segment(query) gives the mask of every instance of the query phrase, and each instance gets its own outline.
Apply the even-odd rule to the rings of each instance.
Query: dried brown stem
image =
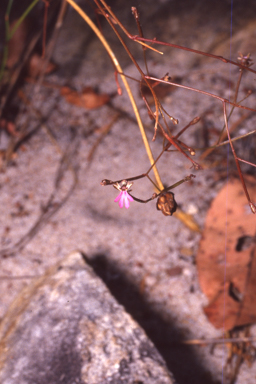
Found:
[[[256,212],[256,208],[255,204],[251,201],[244,179],[240,166],[239,161],[236,154],[233,143],[230,136],[228,125],[227,115],[226,108],[226,104],[227,103],[223,102],[223,108],[225,125],[229,141],[230,145],[236,164],[237,169],[238,171],[239,177],[241,181],[244,191],[245,194],[252,212],[253,213],[255,214]]]
[[[181,344],[194,345],[198,345],[217,344],[236,343],[244,342],[245,343],[249,342],[254,341],[256,340],[256,337],[233,337],[235,338],[231,338],[205,339],[201,339],[185,340],[181,342]]]

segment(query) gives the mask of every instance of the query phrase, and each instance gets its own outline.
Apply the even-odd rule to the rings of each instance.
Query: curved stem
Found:
[[[40,0],[34,0],[24,12],[22,15],[19,19],[14,26],[10,32],[9,30],[9,35],[7,37],[8,41],[12,38],[14,34],[26,17],[38,2]]]
[[[146,135],[141,119],[137,106],[132,93],[129,85],[126,78],[122,73],[123,73],[122,69],[117,59],[108,43],[101,32],[93,22],[83,10],[72,0],[66,0],[79,14],[92,29],[95,33],[103,45],[110,57],[117,71],[120,75],[126,89],[132,105],[139,127],[146,150],[148,156],[152,166],[154,163],[154,159]],[[159,174],[157,169],[154,164],[153,168],[153,169],[158,186],[160,190],[164,188]]]

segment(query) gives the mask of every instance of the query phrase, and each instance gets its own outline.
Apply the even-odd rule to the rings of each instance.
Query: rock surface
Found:
[[[9,309],[1,324],[0,333],[1,340],[0,349],[0,383],[5,384],[39,384],[75,383],[102,384],[106,383],[117,384],[151,384],[155,383],[170,384],[174,382],[161,356],[142,330],[115,300],[102,282],[85,262],[79,252],[74,252],[59,263],[49,269],[44,276],[36,279],[20,293]]]
[[[4,250],[12,251],[12,257],[6,257],[5,251],[0,258],[0,322],[18,293],[37,275],[43,275],[46,269],[60,261],[74,249],[81,249],[91,263],[99,267],[97,271],[114,296],[140,325],[157,347],[179,384],[223,384],[223,369],[229,356],[229,350],[223,345],[192,346],[182,343],[187,340],[221,338],[223,333],[212,326],[202,310],[208,303],[199,286],[195,262],[200,235],[192,232],[173,216],[167,217],[157,210],[155,201],[144,204],[133,202],[128,210],[122,209],[114,201],[118,192],[113,188],[100,186],[101,179],[119,180],[146,172],[149,168],[149,163],[128,97],[122,85],[123,95],[113,97],[110,104],[91,111],[68,103],[61,95],[58,87],[67,86],[79,92],[86,87],[92,87],[100,93],[114,95],[117,89],[112,64],[101,44],[78,14],[70,6],[54,52],[53,60],[60,68],[46,79],[48,85],[34,91],[34,84],[26,83],[23,90],[35,109],[41,112],[42,120],[33,114],[24,113],[23,104],[16,122],[18,128],[28,124],[28,132],[34,132],[17,152],[16,157],[0,176],[0,253]],[[130,33],[138,33],[130,6],[137,6],[140,13],[144,36],[218,54],[236,60],[239,52],[250,53],[254,62],[256,57],[255,1],[249,0],[231,2],[227,0],[204,1],[172,0],[129,0],[125,2],[112,0],[108,2]],[[147,50],[148,65],[151,73],[162,78],[168,71],[172,78],[179,78],[182,84],[208,91],[232,99],[240,71],[228,65],[173,48],[162,47],[164,56]],[[222,103],[180,88],[164,96],[162,102],[165,109],[181,122],[177,127],[171,126],[175,134],[197,116],[202,116],[202,121],[182,134],[182,139],[188,146],[203,147],[217,141],[217,132],[223,128]],[[192,183],[184,183],[173,190],[179,208],[192,215],[202,229],[211,202],[226,182],[227,153],[223,146],[223,152],[216,151],[217,167],[214,159],[202,171],[198,171]],[[165,154],[159,162],[159,169],[164,185],[172,185],[192,172],[188,160],[173,152]],[[140,80],[140,76],[107,24],[99,17],[105,35],[126,74]],[[137,102],[155,157],[162,151],[162,137],[151,143],[154,127],[141,96],[138,83],[128,79]],[[65,172],[66,157],[78,172],[79,182],[68,200],[54,215],[44,217],[39,228],[37,224],[50,196],[54,195],[50,210],[61,203],[73,180],[69,167]],[[154,190],[148,180],[142,179],[135,182],[132,188],[135,196],[142,199],[150,198]],[[252,384],[256,376],[256,363],[250,369],[245,362],[239,373],[236,384]],[[233,132],[239,136],[256,128],[256,115],[252,115]],[[239,100],[245,96],[248,89],[255,89],[255,75],[244,75]],[[127,40],[133,54],[144,69],[143,52],[140,46]],[[116,121],[96,149],[92,161],[87,160],[92,150],[102,136],[103,128]],[[95,21],[97,17],[84,0],[78,1]],[[243,102],[249,106],[256,106],[255,92]],[[62,151],[61,155],[45,128],[51,131]],[[10,138],[5,131],[1,131],[1,147]],[[235,123],[241,118],[237,110],[230,123]],[[55,192],[56,179],[61,181],[60,188]],[[232,42],[230,37],[232,4]],[[238,156],[245,158],[239,147]],[[201,151],[194,158],[198,162]],[[248,136],[250,148],[253,140]],[[115,120],[117,113],[121,113],[119,119]],[[256,335],[256,326],[251,334]]]

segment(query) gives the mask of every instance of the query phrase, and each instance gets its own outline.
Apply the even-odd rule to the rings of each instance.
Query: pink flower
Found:
[[[119,201],[119,207],[122,208],[124,204],[127,209],[128,209],[130,204],[130,200],[131,201],[135,200],[128,194],[128,191],[130,191],[130,187],[132,186],[132,183],[129,183],[125,180],[124,180],[119,184],[117,181],[114,185],[113,183],[114,188],[115,188],[120,191],[120,193],[116,198],[114,201],[117,202]]]
[[[125,208],[129,208],[130,204],[130,201],[133,201],[133,199],[127,192],[127,191],[121,191],[117,197],[115,198],[115,202],[116,204],[119,200],[119,207],[122,208],[125,206]]]

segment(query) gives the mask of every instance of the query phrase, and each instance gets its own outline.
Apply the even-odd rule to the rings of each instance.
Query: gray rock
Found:
[[[73,252],[60,263],[50,268],[45,275],[37,279],[20,293],[9,309],[0,326],[0,384],[83,384],[140,384],[170,384],[174,381],[163,360],[152,343],[134,320],[125,312],[123,307],[119,305],[102,282],[85,262],[79,252]]]

